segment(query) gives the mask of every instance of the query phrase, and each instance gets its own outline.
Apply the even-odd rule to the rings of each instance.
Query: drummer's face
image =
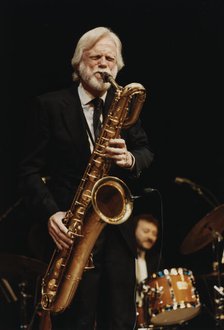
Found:
[[[135,233],[137,242],[138,248],[145,250],[149,250],[152,248],[156,241],[158,237],[158,230],[157,226],[153,223],[150,222],[143,219],[140,219],[138,222]]]

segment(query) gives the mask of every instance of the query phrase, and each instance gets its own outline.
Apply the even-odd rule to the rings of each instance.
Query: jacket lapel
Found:
[[[74,143],[76,147],[87,162],[90,157],[90,147],[86,130],[83,111],[81,105],[78,95],[77,90],[73,85],[68,91],[67,97],[65,98],[64,103],[65,107],[62,112],[62,116],[64,120],[66,128]]]
[[[88,161],[91,155],[89,142],[88,137],[86,130],[84,115],[77,91],[77,84],[73,84],[67,91],[66,96],[64,100],[64,107],[62,112],[62,116],[66,127],[68,132],[77,148],[86,161]],[[105,102],[105,114],[106,116],[114,95],[114,91],[111,87],[108,91],[107,96]]]

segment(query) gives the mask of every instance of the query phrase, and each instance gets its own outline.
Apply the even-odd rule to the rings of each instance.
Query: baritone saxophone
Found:
[[[55,249],[45,275],[42,280],[41,291],[41,305],[43,309],[54,313],[63,312],[70,304],[75,294],[84,271],[95,266],[91,261],[91,253],[96,241],[106,224],[113,224],[117,225],[122,223],[130,217],[133,207],[133,202],[129,188],[123,181],[116,177],[108,176],[111,164],[111,160],[106,159],[103,155],[110,139],[119,138],[121,129],[130,127],[137,121],[146,96],[146,90],[140,83],[133,83],[129,84],[124,87],[119,86],[111,75],[103,72],[101,75],[103,80],[110,83],[116,91],[100,134],[98,138],[86,169],[75,195],[70,208],[66,213],[64,222],[74,240],[72,246],[68,249],[61,250]],[[130,102],[133,102],[131,114],[129,112]]]

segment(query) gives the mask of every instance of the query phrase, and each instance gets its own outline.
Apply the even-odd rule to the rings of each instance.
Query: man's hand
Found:
[[[110,139],[109,142],[108,146],[105,149],[105,154],[104,152],[105,157],[112,159],[116,164],[117,165],[124,168],[131,168],[133,164],[133,157],[131,153],[127,150],[126,144],[124,139],[119,138],[117,139]]]
[[[57,246],[60,250],[69,248],[73,242],[73,241],[69,236],[68,230],[65,225],[64,225],[62,220],[64,219],[66,212],[58,211],[60,212],[57,212],[50,217],[48,221],[48,229],[49,233],[53,239]]]

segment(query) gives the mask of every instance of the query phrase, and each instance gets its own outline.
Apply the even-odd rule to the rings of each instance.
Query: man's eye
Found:
[[[97,60],[101,57],[97,56],[91,56],[90,59],[93,60]]]
[[[107,62],[108,61],[113,62],[115,61],[115,58],[110,57],[106,57]]]

